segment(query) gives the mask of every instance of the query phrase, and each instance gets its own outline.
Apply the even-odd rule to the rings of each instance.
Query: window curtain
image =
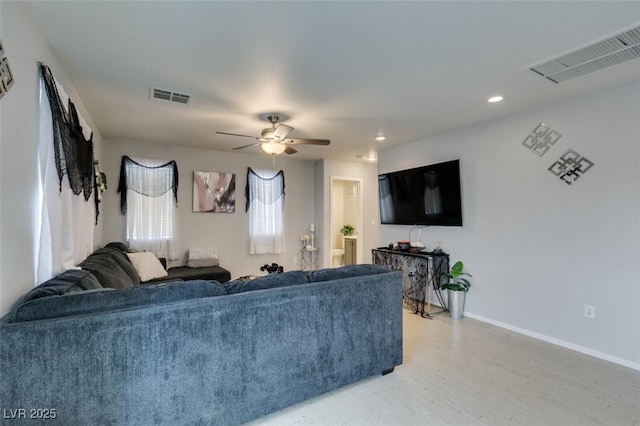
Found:
[[[121,165],[119,186],[118,191],[121,197],[121,213],[126,216],[126,238],[131,248],[137,251],[147,251],[152,252],[158,256],[177,260],[177,239],[175,222],[176,218],[178,179],[178,169],[175,161],[168,162],[146,159],[132,159],[124,155]]]
[[[40,283],[65,270],[75,266],[93,251],[94,218],[97,212],[95,203],[88,202],[94,186],[93,161],[92,130],[77,112],[65,90],[55,79],[49,68],[43,64],[39,64],[40,68],[39,100],[38,155],[37,161],[38,183],[38,214],[37,218],[35,276],[36,283]],[[63,178],[67,176],[66,185]]]
[[[246,197],[247,201],[246,210],[249,215],[250,254],[258,254],[273,253],[277,254],[286,253],[284,229],[284,205],[285,187],[283,170],[278,172],[265,170],[260,170],[256,172],[249,168],[247,174]]]

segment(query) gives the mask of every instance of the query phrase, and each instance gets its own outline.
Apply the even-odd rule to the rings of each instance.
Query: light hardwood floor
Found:
[[[615,426],[640,425],[640,372],[544,342],[468,318],[454,322],[444,314],[436,314],[433,320],[423,319],[404,310],[404,362],[389,375],[373,377],[333,391],[251,422],[250,425],[409,425],[598,425]]]

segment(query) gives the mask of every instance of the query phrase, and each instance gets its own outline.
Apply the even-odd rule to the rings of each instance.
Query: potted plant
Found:
[[[348,224],[346,224],[340,229],[340,233],[345,236],[349,236],[353,234],[355,230],[356,229],[352,226]]]
[[[463,271],[464,265],[462,261],[458,261],[451,267],[449,272],[442,272],[439,276],[448,278],[448,282],[440,286],[440,290],[447,290],[447,300],[449,315],[452,319],[462,319],[464,311],[465,295],[471,285],[468,279],[464,278],[464,276],[472,277],[471,275]]]

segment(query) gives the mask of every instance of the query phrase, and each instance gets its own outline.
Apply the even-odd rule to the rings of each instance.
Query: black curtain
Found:
[[[267,204],[271,204],[285,194],[285,189],[284,174],[282,170],[277,173],[273,177],[267,178],[262,177],[257,174],[250,168],[248,168],[247,175],[247,181],[245,190],[246,202],[245,212],[248,212],[252,201],[257,199]],[[267,191],[260,191],[256,190],[261,181],[264,182],[269,181],[273,182],[273,186]]]
[[[43,63],[39,63],[39,69],[51,110],[55,162],[59,183],[59,190],[62,190],[63,175],[67,175],[70,188],[75,195],[83,194],[85,201],[88,201],[95,188],[94,194],[96,209],[96,224],[99,213],[98,207],[99,203],[95,178],[94,159],[92,133],[89,138],[85,139],[79,117],[75,106],[71,99],[68,100],[68,109],[64,107],[56,86],[55,79],[49,67]]]
[[[178,169],[175,161],[171,161],[161,165],[155,166],[149,166],[143,165],[133,160],[127,156],[123,156],[121,164],[118,191],[121,201],[121,214],[125,215],[127,211],[127,190],[132,190],[140,194],[151,197],[157,197],[166,193],[170,190],[173,190],[174,197],[177,205],[178,177]],[[149,179],[145,171],[157,170],[166,168],[168,173],[162,173],[154,174],[153,178]]]

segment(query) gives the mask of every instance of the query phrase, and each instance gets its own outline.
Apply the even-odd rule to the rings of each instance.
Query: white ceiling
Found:
[[[252,140],[219,135],[215,131],[258,135],[267,124],[259,118],[266,112],[281,112],[289,117],[287,123],[295,128],[290,137],[331,138],[329,147],[300,146],[296,159],[327,158],[349,160],[392,146],[578,94],[640,78],[640,61],[637,60],[557,86],[530,72],[527,67],[631,28],[640,24],[640,2],[394,2],[110,2],[30,1],[31,11],[76,87],[104,138],[131,139],[226,151]],[[193,95],[188,107],[148,100],[151,86]],[[499,104],[487,104],[486,98],[501,93],[506,99]],[[381,133],[389,138],[381,144],[373,139]],[[243,152],[260,152],[257,146]]]

